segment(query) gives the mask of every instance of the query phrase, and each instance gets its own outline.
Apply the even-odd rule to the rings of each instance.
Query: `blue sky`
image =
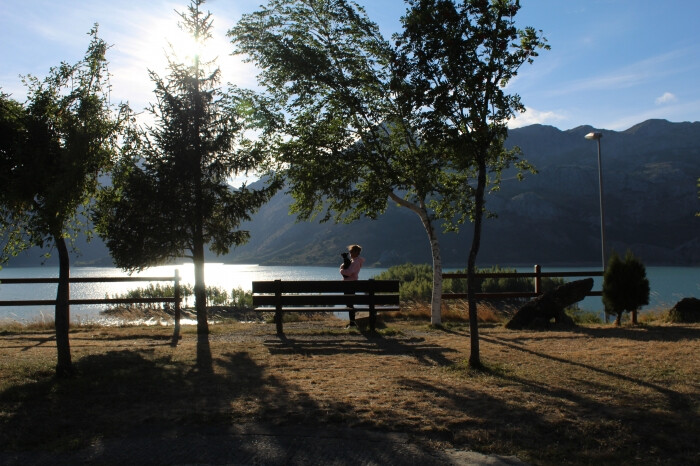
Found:
[[[521,0],[522,8],[516,17],[519,27],[532,26],[543,31],[552,49],[541,53],[533,65],[524,66],[509,87],[510,92],[519,94],[528,111],[510,125],[516,127],[536,123],[551,125],[565,130],[586,124],[602,129],[623,130],[653,117],[675,122],[700,120],[700,31],[697,25],[700,14],[700,0]],[[100,36],[113,46],[108,54],[113,87],[112,101],[129,101],[133,109],[140,110],[153,100],[153,86],[147,74],[149,68],[163,74],[165,63],[164,54],[168,38],[180,48],[175,10],[184,11],[187,2],[160,0],[0,0],[0,48],[2,55],[0,70],[0,89],[21,101],[25,94],[20,75],[45,76],[49,68],[63,61],[73,63],[83,56],[89,40],[87,34],[96,21],[100,26]],[[209,48],[219,59],[224,81],[247,87],[255,86],[255,70],[239,58],[227,56],[232,50],[224,34],[243,13],[253,11],[264,0],[209,0],[204,6],[214,14],[214,38]],[[387,37],[400,28],[399,18],[406,9],[403,0],[359,0]]]

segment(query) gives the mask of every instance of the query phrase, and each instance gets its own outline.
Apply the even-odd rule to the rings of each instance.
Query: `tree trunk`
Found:
[[[72,364],[69,337],[70,315],[70,307],[69,303],[70,295],[70,286],[69,282],[70,270],[68,249],[64,238],[58,233],[54,238],[58,253],[59,259],[59,279],[57,289],[55,312],[55,327],[57,351],[57,357],[56,376],[61,377],[70,376],[74,374],[74,369]]]
[[[195,306],[197,321],[197,333],[200,335],[209,335],[207,315],[206,296],[206,289],[204,271],[205,264],[204,251],[204,245],[202,240],[195,241],[195,250],[193,253],[195,284],[194,283]]]
[[[637,315],[637,311],[636,309],[632,311],[631,310],[632,319],[632,323],[633,325],[637,325],[638,324]]]
[[[614,324],[616,327],[620,327],[621,325],[621,318],[622,314],[617,312],[616,317]]]
[[[485,154],[480,160],[478,166],[477,187],[475,192],[474,217],[474,231],[472,243],[468,259],[468,269],[467,267],[468,279],[467,287],[470,330],[470,349],[469,366],[475,368],[481,368],[478,328],[477,307],[475,295],[476,287],[475,270],[476,272],[476,260],[480,246],[482,224],[484,204],[484,195],[486,183],[486,175]]]
[[[390,193],[389,197],[398,204],[411,210],[418,215],[428,235],[430,243],[433,262],[433,282],[431,302],[431,325],[441,325],[441,308],[443,284],[440,245],[435,229],[424,205],[418,206],[409,202],[393,193]]]

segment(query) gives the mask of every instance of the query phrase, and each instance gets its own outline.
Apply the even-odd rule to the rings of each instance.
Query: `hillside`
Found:
[[[584,126],[565,131],[548,126],[534,125],[509,131],[508,146],[520,146],[526,159],[535,165],[539,172],[519,182],[512,176],[504,176],[501,191],[487,197],[487,208],[498,214],[498,218],[485,221],[479,264],[540,264],[545,265],[600,264],[600,221],[596,143],[583,137],[595,128]],[[604,131],[601,143],[606,221],[606,239],[609,247],[622,253],[629,247],[648,264],[700,265],[700,218],[693,216],[700,209],[696,184],[700,173],[700,123],[674,123],[651,119],[622,132]],[[335,265],[344,246],[353,243],[362,243],[369,264],[387,266],[398,263],[431,261],[427,237],[417,217],[411,211],[393,206],[378,220],[363,220],[350,225],[296,223],[288,214],[289,197],[281,193],[260,211],[248,226],[252,235],[250,243],[237,249],[227,260],[243,263],[306,265]],[[462,233],[442,235],[443,259],[448,266],[465,267],[473,227],[464,225]]]
[[[523,149],[523,157],[535,165],[539,172],[520,182],[511,174],[504,176],[501,191],[487,196],[487,209],[498,214],[498,218],[486,220],[478,264],[489,264],[600,265],[600,223],[596,143],[583,137],[595,128],[583,126],[564,131],[548,126],[534,125],[509,131],[508,145]],[[700,223],[697,181],[700,176],[700,122],[673,123],[663,120],[648,120],[622,132],[603,130],[602,150],[607,243],[609,247],[621,253],[629,248],[648,265],[700,265]],[[383,217],[374,221],[365,219],[349,225],[298,223],[288,214],[289,198],[284,192],[278,194],[243,227],[251,231],[251,241],[217,262],[302,265],[338,265],[339,254],[347,244],[360,243],[369,265],[386,266],[407,262],[422,263],[431,261],[427,237],[417,217],[407,209],[391,206]],[[472,225],[468,223],[461,233],[441,235],[445,266],[464,267],[470,245]],[[94,241],[74,263],[90,265],[110,265],[109,257],[102,243]],[[36,254],[19,258],[9,265],[37,265]]]

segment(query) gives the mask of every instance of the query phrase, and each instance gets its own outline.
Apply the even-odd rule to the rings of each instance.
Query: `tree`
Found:
[[[459,199],[462,191],[453,189],[460,185],[438,145],[428,147],[413,122],[420,117],[405,110],[392,87],[391,65],[395,58],[395,51],[358,5],[346,0],[272,0],[259,11],[245,15],[229,33],[238,53],[245,54],[261,69],[260,81],[274,97],[287,117],[284,141],[277,148],[277,154],[284,167],[289,189],[294,199],[291,211],[304,221],[319,216],[321,221],[351,222],[363,216],[375,218],[383,213],[391,201],[416,213],[428,234],[433,262],[433,281],[431,305],[431,323],[441,323],[442,268],[437,229],[441,226],[433,204],[433,199]]]
[[[505,88],[524,63],[531,63],[541,49],[549,48],[541,33],[530,27],[517,30],[514,19],[520,7],[518,0],[406,0],[410,8],[402,19],[403,32],[396,36],[398,52],[395,64],[396,88],[407,100],[402,104],[421,119],[415,122],[426,145],[441,148],[440,152],[450,160],[450,169],[461,175],[461,188],[467,196],[441,199],[438,210],[445,219],[452,219],[454,229],[468,217],[473,223],[473,235],[467,263],[471,350],[469,362],[472,367],[480,367],[477,314],[475,294],[476,259],[479,251],[487,188],[497,189],[503,170],[517,160],[518,150],[504,150],[508,121],[517,113],[525,110],[518,95],[506,93]],[[525,162],[516,162],[522,170],[530,168]]]
[[[124,120],[123,112],[116,114],[108,99],[107,44],[98,37],[98,29],[96,25],[90,32],[91,40],[85,57],[75,65],[62,64],[51,70],[43,82],[32,75],[24,79],[28,89],[28,101],[23,105],[4,95],[0,96],[0,123],[2,136],[0,150],[0,237],[3,243],[2,254],[3,261],[32,246],[57,250],[59,258],[59,276],[55,312],[55,326],[58,357],[56,371],[60,377],[74,373],[71,359],[69,337],[70,314],[69,297],[69,247],[78,232],[89,232],[83,216],[97,189],[99,175],[110,167],[116,146],[116,140]]]
[[[613,252],[609,260],[604,274],[602,298],[606,313],[616,315],[615,325],[619,326],[623,312],[631,312],[633,324],[637,324],[637,310],[642,306],[648,304],[649,300],[650,288],[643,263],[628,250],[623,261],[617,253]]]
[[[242,221],[250,219],[250,214],[266,202],[278,187],[275,181],[260,189],[251,189],[245,184],[234,190],[228,181],[231,177],[260,167],[265,159],[264,145],[267,138],[264,126],[272,121],[256,110],[254,97],[251,93],[232,88],[227,92],[219,88],[220,72],[213,62],[202,62],[197,54],[190,63],[179,63],[173,53],[168,57],[170,74],[164,80],[151,71],[157,102],[149,108],[156,124],[145,128],[131,127],[123,146],[122,156],[114,171],[113,186],[103,192],[97,206],[98,232],[104,239],[117,265],[128,270],[137,270],[164,263],[175,258],[186,257],[193,260],[195,273],[194,291],[198,335],[208,334],[204,269],[206,247],[218,254],[226,254],[230,247],[246,242],[250,233],[238,229]],[[180,13],[180,25],[202,48],[211,35],[212,21],[210,12],[204,13],[200,10],[204,0],[192,0],[186,13]],[[254,123],[263,128],[254,141],[246,136]]]

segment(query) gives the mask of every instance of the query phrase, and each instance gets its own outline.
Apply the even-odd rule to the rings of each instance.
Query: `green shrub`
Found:
[[[227,304],[229,300],[228,292],[218,287],[206,287],[206,294],[207,304],[211,306],[222,306]]]
[[[374,278],[382,280],[400,280],[400,300],[409,301],[429,302],[432,295],[432,281],[433,271],[431,266],[427,264],[414,265],[410,263],[391,267],[386,271],[379,274]],[[476,292],[525,292],[534,291],[533,278],[483,278],[477,277],[476,281],[477,287]],[[443,284],[443,293],[467,293],[467,279],[444,279]],[[542,291],[548,291],[566,282],[561,278],[552,278],[544,277],[542,281]],[[477,274],[490,273],[509,273],[516,272],[516,269],[493,266],[485,269],[477,269]],[[454,273],[467,273],[464,269]]]
[[[229,305],[237,309],[251,309],[253,306],[252,291],[248,291],[244,290],[240,287],[232,290],[231,293],[231,298],[229,302]]]
[[[210,306],[230,306],[239,309],[248,309],[252,308],[252,292],[244,290],[240,287],[231,291],[230,296],[225,289],[217,287],[207,287],[206,292],[207,304]],[[149,284],[145,287],[142,287],[130,290],[123,294],[115,296],[115,298],[126,299],[153,298],[161,298],[174,296],[174,285]],[[188,285],[180,285],[180,291],[185,307],[194,294],[193,286]],[[147,304],[134,304],[130,306],[142,309],[148,308],[153,309],[165,309],[166,303],[149,303]]]
[[[649,300],[650,288],[643,263],[628,250],[623,261],[617,253],[613,252],[608,262],[603,281],[602,298],[606,313],[616,315],[615,324],[619,326],[623,312],[631,312],[633,316],[633,323],[636,324],[636,311],[642,306],[648,304]]]
[[[586,311],[580,310],[577,306],[575,307],[567,308],[565,312],[577,324],[598,324],[602,323],[602,320],[598,314],[592,311]]]

